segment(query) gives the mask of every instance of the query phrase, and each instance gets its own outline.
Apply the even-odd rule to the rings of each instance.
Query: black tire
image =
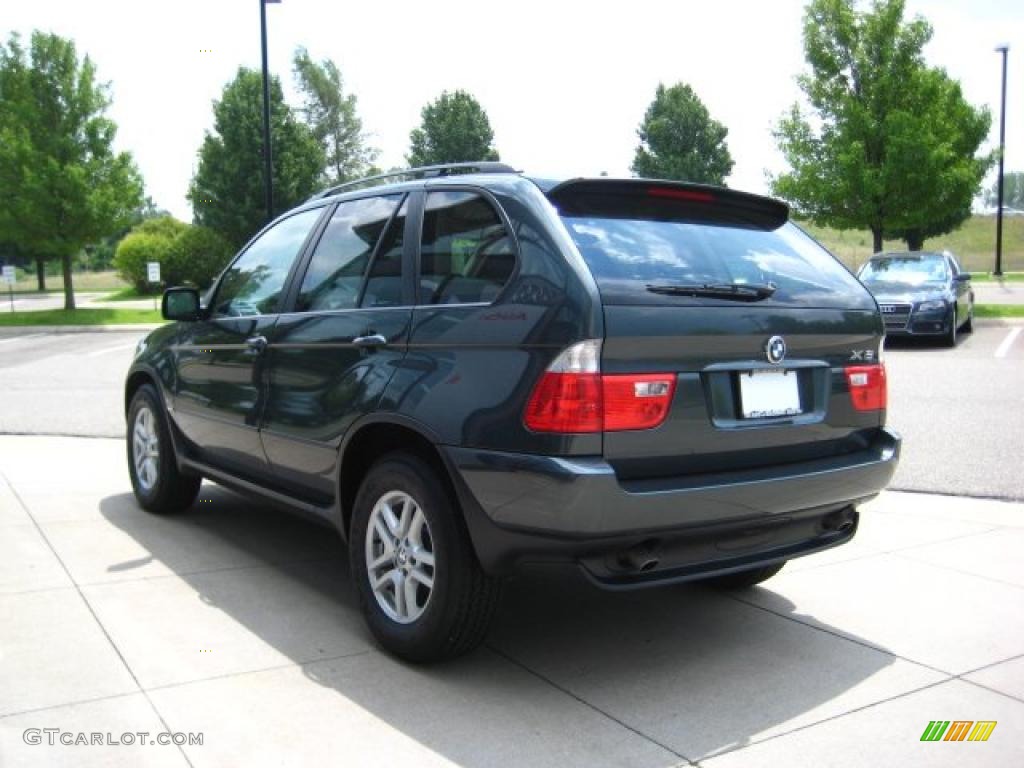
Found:
[[[785,566],[786,561],[759,568],[737,572],[711,578],[706,581],[707,584],[724,589],[745,589],[758,584],[777,574]]]
[[[350,561],[354,581],[365,618],[376,639],[389,652],[411,662],[425,663],[447,660],[470,651],[482,642],[495,612],[502,582],[485,574],[478,561],[456,501],[450,497],[436,472],[420,458],[405,453],[392,453],[377,461],[364,478],[355,501],[349,539]],[[372,513],[377,504],[392,494],[406,494],[423,512],[434,560],[432,568],[433,585],[418,617],[404,623],[388,615],[371,587],[366,552]],[[394,564],[380,566],[381,570],[399,567],[397,559]],[[397,592],[397,584],[392,584],[392,592]]]
[[[962,328],[962,332],[967,333],[973,333],[973,305],[968,312],[967,318]]]
[[[953,312],[949,331],[945,335],[943,338],[943,342],[945,346],[952,348],[956,346],[957,342],[958,321],[959,319],[956,305],[954,304],[952,312]]]
[[[126,438],[126,449],[129,472],[135,496],[140,506],[149,511],[158,514],[172,514],[185,510],[194,503],[202,482],[200,477],[183,473],[179,471],[161,400],[152,385],[146,384],[140,387],[133,396],[128,412]],[[134,435],[137,421],[142,409],[148,409],[152,417],[152,427],[155,432],[158,455],[155,481],[147,482],[140,478],[135,459],[135,445]]]

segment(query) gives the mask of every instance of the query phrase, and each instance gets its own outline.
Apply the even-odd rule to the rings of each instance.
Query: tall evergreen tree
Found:
[[[235,248],[240,247],[266,223],[263,171],[262,80],[260,73],[241,67],[235,78],[225,86],[220,100],[214,102],[214,129],[207,132],[199,151],[199,166],[186,194],[193,207],[195,223],[209,227],[221,235]],[[284,100],[279,80],[273,76],[270,86],[274,205],[275,212],[282,212],[305,200],[318,189],[325,162],[323,150],[310,129],[299,120]]]
[[[706,107],[689,85],[678,83],[667,88],[660,84],[637,132],[641,142],[636,151],[632,169],[638,176],[678,180],[717,185],[723,185],[733,166],[733,162],[726,143],[728,131],[725,126],[711,117]]]

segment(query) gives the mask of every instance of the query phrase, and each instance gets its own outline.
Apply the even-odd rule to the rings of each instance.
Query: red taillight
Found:
[[[600,341],[589,340],[565,349],[551,364],[536,385],[525,410],[524,421],[529,429],[539,432],[578,433],[647,429],[660,425],[667,415],[675,387],[675,374],[624,374],[604,375],[600,373]]]
[[[659,426],[664,420],[668,413],[675,386],[675,376],[670,374],[618,374],[602,376],[604,403],[604,431],[648,429]]]
[[[859,411],[868,411],[885,409],[887,405],[887,390],[886,373],[884,364],[853,366],[844,368],[852,403],[855,409]]]
[[[712,193],[700,190],[683,189],[672,187],[649,187],[647,190],[647,196],[695,202],[702,202],[707,203],[714,202],[715,198]]]
[[[601,432],[603,424],[601,375],[596,373],[560,373],[547,371],[536,385],[525,412],[525,423],[530,430],[541,432],[578,433]]]

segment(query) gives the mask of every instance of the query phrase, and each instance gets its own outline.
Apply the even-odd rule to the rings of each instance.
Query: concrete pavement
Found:
[[[1024,304],[1024,282],[1008,281],[980,281],[972,283],[976,302],[980,304],[1012,304],[1019,305]]]
[[[864,508],[862,529],[852,544],[792,563],[765,586],[730,595],[696,585],[613,595],[595,590],[569,570],[540,567],[511,583],[485,648],[450,665],[418,669],[399,663],[378,652],[357,610],[344,554],[333,532],[254,504],[209,484],[192,511],[164,519],[140,512],[131,497],[121,440],[3,436],[0,447],[0,766],[292,765],[633,766],[861,765],[1010,766],[1024,761],[1024,505],[891,492]],[[31,728],[120,734],[134,731],[202,733],[203,745],[26,745],[23,734]],[[988,742],[920,742],[925,727],[934,719],[998,721]]]

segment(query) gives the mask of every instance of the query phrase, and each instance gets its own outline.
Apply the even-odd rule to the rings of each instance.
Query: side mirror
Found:
[[[965,282],[970,281],[972,277],[971,273],[963,272],[955,276],[955,282]]]
[[[187,287],[175,287],[166,290],[163,295],[161,308],[163,317],[168,320],[181,321],[194,321],[200,319],[201,311],[199,293],[195,288]]]

